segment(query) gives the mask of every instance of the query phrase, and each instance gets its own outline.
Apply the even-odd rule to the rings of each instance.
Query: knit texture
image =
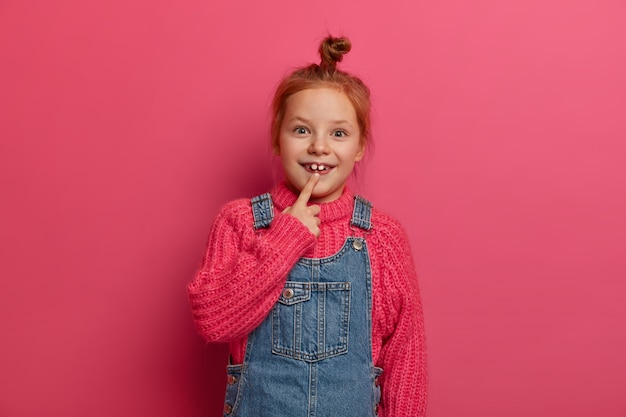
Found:
[[[232,362],[242,364],[248,335],[265,319],[279,297],[292,266],[302,257],[318,258],[330,256],[340,250],[348,236],[361,236],[367,239],[372,271],[372,351],[374,364],[384,370],[381,380],[382,396],[378,416],[401,417],[421,417],[425,415],[427,384],[424,327],[420,294],[410,247],[406,234],[399,223],[391,217],[376,210],[372,212],[373,229],[366,234],[361,230],[350,227],[354,196],[347,186],[341,197],[334,201],[320,204],[321,235],[317,238],[296,218],[281,211],[295,202],[297,196],[282,183],[271,192],[275,207],[275,216],[270,228],[254,231],[250,199],[233,200],[223,208],[214,222],[209,237],[206,253],[199,272],[188,287],[193,315],[198,331],[209,342],[229,342]]]

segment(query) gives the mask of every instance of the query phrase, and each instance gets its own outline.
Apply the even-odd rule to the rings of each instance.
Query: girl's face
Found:
[[[365,150],[361,142],[361,134],[354,108],[346,95],[338,89],[327,87],[302,90],[287,98],[285,112],[279,135],[279,153],[287,182],[294,192],[299,193],[313,173],[317,172],[321,175],[313,191],[310,201],[317,203],[333,201],[341,196],[347,180],[354,169],[355,163],[361,160]]]

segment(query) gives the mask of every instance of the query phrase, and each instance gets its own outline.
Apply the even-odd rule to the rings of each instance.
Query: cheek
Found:
[[[280,161],[284,172],[287,176],[292,177],[296,173],[299,166],[298,161],[293,152],[290,152],[289,148],[281,148]]]
[[[280,157],[283,164],[284,165],[291,163],[294,159],[293,152],[288,148],[283,147],[281,150]]]
[[[343,154],[343,158],[346,163],[350,163],[352,164],[357,162],[361,160],[364,154],[364,150],[362,149],[361,145],[356,144],[352,144],[344,149],[342,153]]]
[[[282,159],[286,162],[292,161],[296,161],[299,155],[301,155],[303,151],[301,144],[296,141],[292,140],[284,140],[279,143],[280,148],[280,152],[279,154]]]
[[[289,166],[289,159],[285,157],[285,155],[283,152],[280,156],[280,161],[281,165],[283,168],[286,172]]]

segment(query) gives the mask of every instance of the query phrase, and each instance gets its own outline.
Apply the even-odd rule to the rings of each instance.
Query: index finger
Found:
[[[319,179],[319,173],[314,173],[309,179],[301,191],[294,205],[299,204],[305,206],[309,200],[311,196],[313,190]]]

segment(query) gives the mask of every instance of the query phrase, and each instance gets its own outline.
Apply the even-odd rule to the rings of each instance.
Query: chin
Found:
[[[330,190],[326,192],[323,192],[315,193],[311,195],[311,199],[320,202],[328,202],[333,201],[339,198],[342,194],[343,193],[336,191],[338,190]]]

